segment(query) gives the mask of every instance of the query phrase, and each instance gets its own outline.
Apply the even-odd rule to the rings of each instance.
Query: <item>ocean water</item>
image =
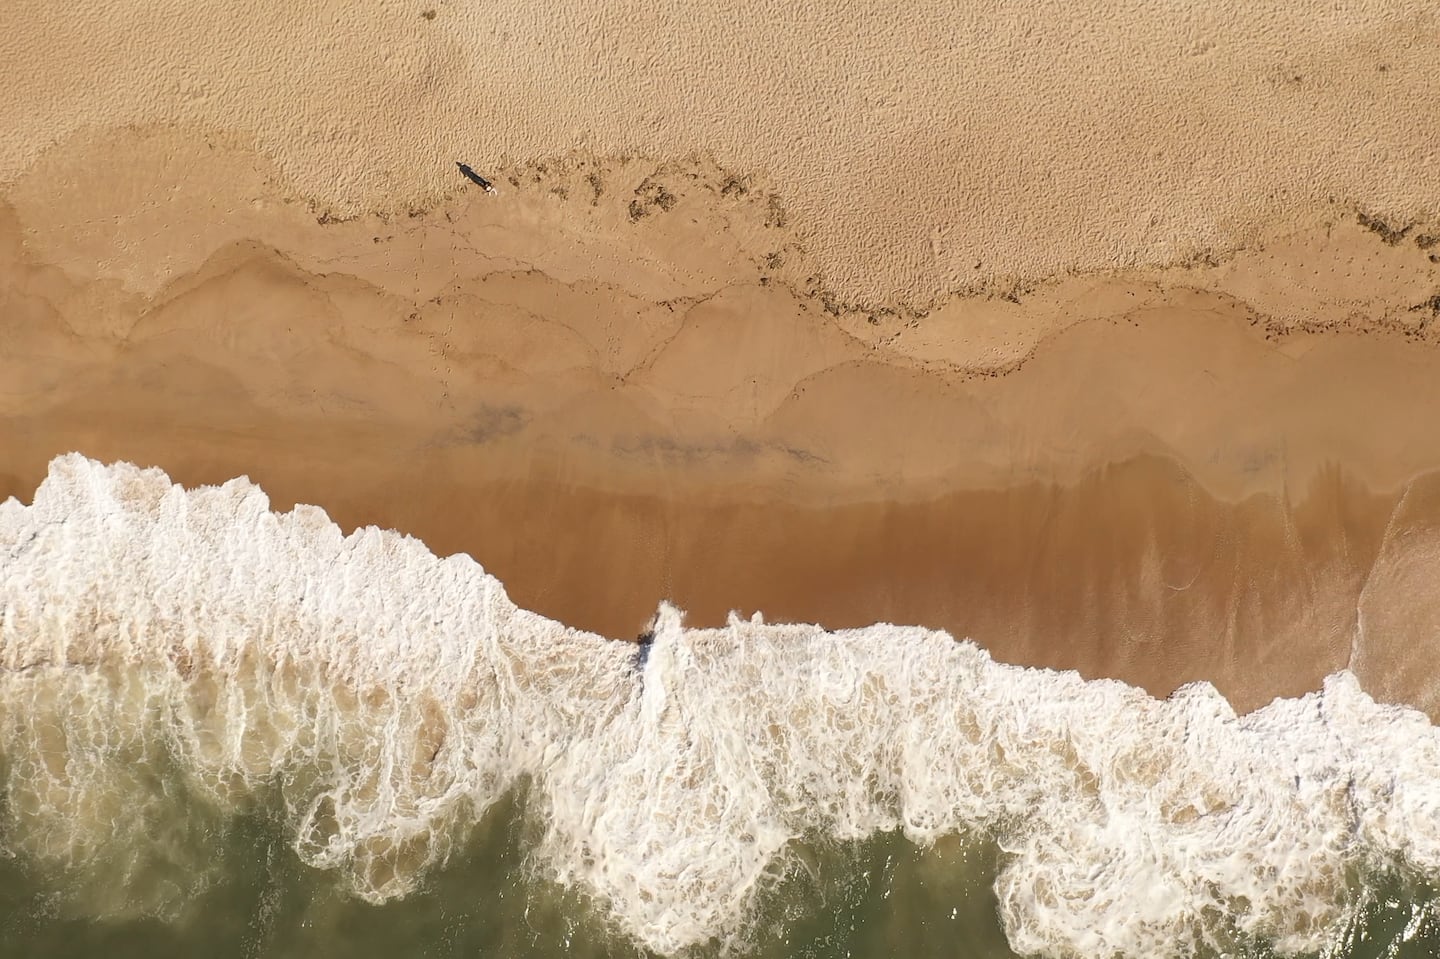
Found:
[[[681,611],[662,605],[646,649],[571,629],[511,604],[501,583],[464,555],[438,560],[419,541],[372,529],[345,536],[315,507],[278,515],[248,480],[185,492],[158,471],[59,457],[30,505],[0,503],[0,955],[419,956],[1105,956],[1440,956],[1440,733],[1420,712],[1374,703],[1347,672],[1330,677],[1321,691],[1239,717],[1211,687],[1197,683],[1160,702],[1125,684],[995,663],[978,645],[922,628],[882,625],[838,632],[734,618],[722,629],[686,629]]]

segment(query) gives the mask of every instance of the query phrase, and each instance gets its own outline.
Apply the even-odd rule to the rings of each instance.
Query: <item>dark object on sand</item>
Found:
[[[638,648],[635,655],[635,668],[642,673],[648,661],[655,637],[654,628],[649,628],[637,637]]]
[[[457,161],[457,166],[462,174],[468,179],[481,187],[487,192],[496,192],[492,183],[465,164]]]

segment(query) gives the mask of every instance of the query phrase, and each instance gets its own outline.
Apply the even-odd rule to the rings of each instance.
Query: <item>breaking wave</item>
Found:
[[[676,608],[661,606],[646,650],[575,630],[514,606],[498,581],[465,555],[437,559],[417,540],[370,528],[346,536],[316,507],[275,514],[263,492],[245,479],[187,492],[159,472],[68,455],[54,461],[32,504],[0,503],[0,741],[4,850],[37,863],[82,871],[119,846],[133,863],[158,857],[193,880],[209,869],[203,845],[174,821],[178,793],[221,817],[241,815],[265,795],[279,795],[287,840],[303,863],[336,873],[358,897],[377,902],[404,896],[458,849],[486,812],[522,787],[540,828],[528,853],[543,874],[598,901],[616,929],[661,954],[745,937],[757,900],[795,870],[797,850],[809,840],[859,840],[896,829],[921,847],[954,836],[980,836],[1000,850],[994,895],[1012,948],[1052,956],[1182,956],[1248,939],[1289,954],[1324,949],[1352,923],[1369,875],[1440,878],[1440,734],[1419,711],[1374,703],[1347,672],[1331,676],[1321,691],[1240,717],[1209,684],[1189,685],[1162,702],[1122,683],[997,664],[978,646],[928,629],[883,625],[841,632],[734,618],[722,629],[686,629]]]

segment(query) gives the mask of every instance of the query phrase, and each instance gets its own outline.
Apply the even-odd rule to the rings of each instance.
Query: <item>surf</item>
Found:
[[[1183,956],[1255,942],[1286,956],[1336,947],[1374,903],[1377,876],[1415,884],[1440,879],[1440,735],[1420,711],[1376,703],[1347,671],[1332,675],[1320,690],[1239,716],[1209,684],[1193,684],[1160,701],[1122,683],[997,663],[975,643],[921,627],[882,624],[840,632],[734,616],[722,629],[687,629],[681,610],[660,606],[648,652],[518,609],[498,581],[467,555],[438,558],[416,539],[371,528],[346,535],[315,506],[278,514],[249,480],[186,491],[155,470],[57,457],[31,503],[0,503],[0,753],[5,784],[0,840],[15,858],[76,876],[121,859],[136,876],[163,862],[170,875],[203,876],[214,866],[203,831],[175,824],[232,822],[272,807],[288,853],[367,903],[401,902],[461,856],[486,818],[522,793],[532,822],[523,853],[543,880],[593,900],[604,921],[634,946],[662,954],[753,940],[764,903],[814,866],[808,849],[898,836],[922,851],[961,841],[994,848],[993,903],[1011,950],[1051,956]],[[173,880],[115,906],[96,897],[90,908],[166,915],[184,907]]]

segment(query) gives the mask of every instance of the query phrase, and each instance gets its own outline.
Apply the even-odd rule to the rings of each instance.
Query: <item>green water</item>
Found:
[[[277,827],[259,816],[228,823],[215,843],[222,881],[190,895],[176,917],[99,921],[73,914],[91,892],[82,876],[38,875],[13,858],[0,867],[0,954],[50,957],[200,955],[215,959],[253,957],[646,956],[608,928],[595,904],[535,874],[523,853],[533,828],[514,804],[490,815],[464,856],[432,874],[421,893],[376,907],[344,894],[327,874],[301,865]],[[846,847],[806,849],[802,867],[765,896],[743,954],[766,957],[891,955],[897,948],[915,955],[1012,956],[997,922],[989,886],[994,854],[956,849],[952,853],[922,852],[903,840],[886,837]],[[696,954],[720,956],[737,954],[714,943]],[[80,895],[65,895],[66,881],[78,888]]]
[[[345,894],[330,874],[301,865],[274,818],[260,813],[229,819],[199,811],[171,828],[204,833],[186,837],[208,851],[205,869],[117,857],[92,864],[86,873],[45,873],[15,856],[0,862],[0,957],[91,957],[203,956],[207,959],[266,957],[634,957],[646,955],[609,928],[595,903],[538,875],[526,855],[538,828],[516,800],[494,810],[479,824],[465,853],[430,875],[423,890],[400,901],[375,907]],[[743,943],[709,944],[692,956],[826,957],[955,956],[991,959],[1013,956],[1000,926],[991,889],[997,864],[995,848],[983,842],[950,840],[925,850],[889,834],[858,843],[807,845],[790,873],[763,894]],[[1417,959],[1440,956],[1440,903],[1433,889],[1390,883],[1369,892],[1360,918],[1323,959]],[[1232,955],[1267,957],[1264,945],[1236,943]],[[94,919],[96,901],[123,918]],[[132,914],[136,907],[163,915]]]

